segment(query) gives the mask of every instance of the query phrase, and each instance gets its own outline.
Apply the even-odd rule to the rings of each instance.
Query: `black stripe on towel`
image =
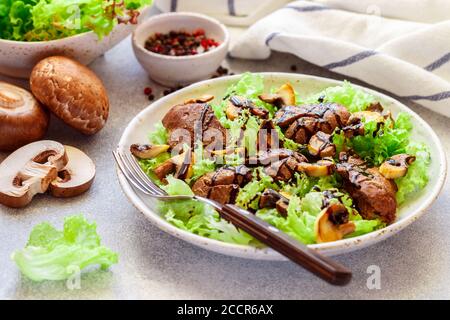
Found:
[[[430,71],[430,72],[435,70],[439,68],[450,61],[450,52],[438,59],[426,67],[425,66],[425,70]]]
[[[363,51],[350,57],[343,60],[331,63],[323,66],[324,68],[331,69],[347,66],[377,54],[378,52],[371,50],[366,50],[368,51]]]
[[[228,7],[229,15],[234,16],[236,16],[235,3],[235,1],[233,0],[228,0]]]
[[[170,5],[170,11],[172,12],[176,12],[177,10],[178,1],[176,0],[171,0]]]
[[[438,93],[433,95],[425,96],[416,95],[406,96],[401,97],[410,100],[420,100],[439,101],[444,100],[450,98],[450,91],[446,91],[444,92]]]

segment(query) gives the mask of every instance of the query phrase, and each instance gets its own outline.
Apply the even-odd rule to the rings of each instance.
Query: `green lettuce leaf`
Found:
[[[179,228],[202,236],[231,243],[244,244],[257,243],[251,236],[241,230],[237,229],[234,225],[220,218],[219,214],[210,206],[195,200],[183,200],[185,201],[163,202],[159,202],[159,209],[164,215],[167,221],[173,224]],[[188,184],[181,180],[177,179],[172,176],[167,176],[167,184],[162,188],[170,195],[194,195]]]
[[[205,174],[216,170],[216,161],[213,160],[206,157],[205,157],[203,148],[203,144],[201,142],[197,142],[196,147],[194,150],[194,158],[195,160],[193,166],[192,164],[193,173],[192,177],[189,179],[189,183],[196,180]]]
[[[250,182],[240,189],[236,199],[236,204],[241,207],[246,209],[250,208],[255,210],[258,209],[258,205],[259,199],[263,191],[267,188],[276,189],[280,188],[276,185],[271,177],[267,175],[261,170],[258,169],[253,172],[253,178],[251,182]]]
[[[34,281],[53,280],[63,280],[68,278],[73,274],[74,266],[80,270],[92,265],[99,265],[103,270],[118,262],[118,255],[108,248],[101,245],[100,238],[96,231],[96,224],[88,222],[82,215],[69,216],[65,218],[64,227],[63,231],[59,231],[47,222],[41,223],[34,227],[31,233],[27,244],[24,249],[15,251],[12,255],[12,259],[17,265],[23,274]]]
[[[416,156],[416,160],[409,168],[407,173],[404,177],[396,179],[395,181],[397,185],[398,189],[396,196],[398,204],[400,205],[417,192],[421,190],[427,185],[429,178],[428,171],[431,159],[430,156],[429,148],[422,143],[412,143],[407,146],[406,152],[409,154],[412,154]]]
[[[161,121],[160,121],[155,124],[155,128],[148,136],[150,143],[155,144],[167,144],[168,142],[169,135],[167,130],[163,125]]]
[[[325,102],[332,102],[341,104],[347,107],[350,112],[354,112],[361,111],[365,110],[368,106],[376,101],[375,97],[368,93],[362,90],[358,89],[352,85],[346,80],[343,85],[339,86],[331,87],[327,88],[321,92],[312,96],[307,99],[307,102],[312,103],[317,102],[318,99],[322,97]]]

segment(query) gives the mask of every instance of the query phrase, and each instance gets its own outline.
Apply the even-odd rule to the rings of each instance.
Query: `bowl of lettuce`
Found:
[[[132,32],[137,24],[147,12],[153,0],[20,0],[5,0],[0,2],[0,73],[6,75],[19,78],[27,78],[35,64],[40,60],[50,55],[64,55],[75,59],[84,64],[88,64],[117,44]]]
[[[352,113],[363,110],[376,101],[391,112],[396,124],[376,132],[368,126],[366,134],[352,140],[352,148],[361,155],[380,163],[392,155],[404,152],[414,154],[416,158],[407,175],[397,180],[398,191],[396,195],[398,204],[397,219],[391,224],[387,225],[376,219],[366,220],[356,214],[351,217],[356,227],[353,233],[338,241],[316,243],[314,236],[314,222],[321,209],[323,197],[316,189],[325,190],[335,188],[337,182],[332,178],[310,178],[298,175],[290,193],[297,195],[289,201],[287,217],[282,217],[272,209],[260,209],[255,212],[258,216],[311,248],[330,255],[348,252],[374,244],[400,231],[425,213],[427,208],[437,197],[444,183],[446,172],[445,152],[438,138],[428,124],[406,106],[384,94],[345,82],[305,75],[280,73],[267,73],[231,76],[199,82],[165,97],[152,104],[142,111],[129,123],[120,140],[119,147],[126,151],[132,143],[146,143],[161,144],[167,142],[167,133],[160,121],[171,107],[184,101],[207,94],[215,97],[211,104],[217,117],[233,131],[234,124],[223,118],[223,98],[232,93],[255,101],[262,92],[270,92],[288,81],[294,88],[299,102],[317,101],[318,96],[326,101],[340,103]],[[125,194],[137,209],[163,231],[203,248],[224,254],[246,258],[273,260],[285,260],[280,254],[264,246],[247,234],[221,218],[217,212],[207,205],[192,201],[158,203],[142,194],[129,185],[124,177],[118,172],[119,181]],[[235,203],[242,207],[255,209],[252,199],[267,188],[277,187],[268,176],[260,175],[240,190]],[[192,194],[190,186],[183,181],[169,176],[163,188],[171,195]],[[216,169],[213,161],[195,161],[193,178]],[[141,162],[141,166],[150,176],[155,166],[165,160],[164,153],[161,157]],[[287,139],[284,143],[285,147],[293,149],[297,148],[294,142]],[[352,199],[344,197],[344,204],[350,208]],[[251,131],[254,126],[247,121],[245,130]],[[339,149],[339,135],[335,135],[334,142]]]

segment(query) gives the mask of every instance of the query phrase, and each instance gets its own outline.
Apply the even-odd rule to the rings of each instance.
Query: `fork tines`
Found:
[[[151,181],[151,180],[145,173],[140,166],[136,159],[130,154],[122,152],[119,148],[113,152],[114,157],[119,167],[122,172],[133,185],[141,191],[148,194],[159,195],[166,195],[168,194],[164,191]]]

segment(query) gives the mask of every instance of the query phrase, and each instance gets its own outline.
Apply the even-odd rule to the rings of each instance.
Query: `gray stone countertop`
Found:
[[[191,245],[160,231],[132,206],[122,192],[117,179],[111,152],[129,121],[150,103],[143,93],[145,86],[152,86],[156,91],[156,97],[160,97],[163,89],[152,83],[133,55],[129,37],[120,44],[98,59],[90,66],[105,83],[111,102],[110,118],[105,128],[95,136],[87,137],[77,133],[53,117],[47,137],[82,149],[92,157],[97,166],[97,177],[92,189],[82,196],[68,200],[55,199],[48,196],[37,196],[27,209],[15,210],[0,207],[0,299],[369,299],[450,298],[450,185],[447,181],[441,195],[422,218],[400,233],[383,242],[365,249],[335,257],[354,271],[353,281],[347,287],[332,287],[289,262],[269,262],[248,260],[220,255]],[[33,226],[43,221],[49,221],[60,227],[65,216],[83,212],[88,218],[96,221],[103,243],[119,253],[121,261],[108,271],[96,271],[84,274],[81,281],[81,289],[68,290],[64,282],[49,282],[35,283],[23,277],[10,259],[10,255],[15,249],[23,247]],[[274,71],[291,72],[289,67],[295,63],[298,72],[340,79],[344,78],[286,54],[274,53],[267,61],[250,61],[229,59],[223,64],[235,73],[250,71]],[[431,125],[442,140],[446,150],[450,149],[449,119],[418,106],[406,103]],[[369,290],[366,285],[368,276],[367,269],[371,264],[381,267],[381,290]],[[0,76],[0,80],[8,81],[27,87],[27,82]],[[0,153],[0,161],[7,155]]]

